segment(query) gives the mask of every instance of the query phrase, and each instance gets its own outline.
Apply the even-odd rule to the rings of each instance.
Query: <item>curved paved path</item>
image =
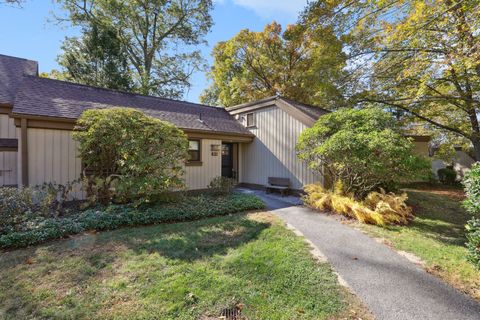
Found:
[[[341,223],[333,218],[300,206],[294,206],[292,202],[288,203],[279,198],[255,191],[266,203],[268,208],[288,223],[303,233],[306,238],[313,242],[327,258],[335,270],[346,282],[354,292],[366,305],[377,319],[408,320],[480,320],[480,304],[425,271],[388,247],[367,236],[361,232]]]

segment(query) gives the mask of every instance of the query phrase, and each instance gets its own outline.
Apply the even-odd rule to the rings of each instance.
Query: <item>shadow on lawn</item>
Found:
[[[410,227],[418,230],[430,237],[450,245],[464,246],[466,240],[465,235],[465,225],[470,217],[462,207],[459,201],[440,195],[429,193],[427,191],[409,190],[409,204],[413,207],[416,218],[412,223]]]
[[[137,256],[157,254],[164,258],[188,262],[213,256],[225,254],[231,249],[257,239],[262,231],[272,225],[267,221],[250,220],[246,215],[239,214],[224,217],[210,218],[198,221],[122,229],[113,231],[78,235],[66,240],[53,241],[46,244],[23,249],[0,253],[0,290],[9,293],[0,304],[0,319],[2,314],[8,315],[14,318],[25,318],[38,315],[44,308],[44,295],[47,291],[55,295],[69,287],[72,292],[93,286],[97,283],[112,276],[119,265],[123,264],[132,252]],[[76,313],[79,318],[87,318],[92,315],[85,314],[81,305],[73,311],[67,298],[57,298],[55,303]],[[40,287],[48,290],[42,293]]]
[[[192,224],[179,224],[167,229],[159,236],[147,233],[141,236],[143,240],[141,244],[134,244],[138,241],[138,237],[128,247],[139,253],[156,253],[169,259],[181,260],[190,262],[196,260],[215,255],[225,255],[229,249],[236,248],[246,243],[256,239],[262,231],[271,225],[268,223],[248,219],[243,215],[232,215],[228,220],[222,219],[210,219],[198,221]]]

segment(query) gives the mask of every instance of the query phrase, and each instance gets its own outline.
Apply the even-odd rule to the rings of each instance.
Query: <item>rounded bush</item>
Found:
[[[442,168],[437,171],[437,173],[439,180],[441,183],[450,185],[455,184],[457,176],[457,175],[456,171],[451,168],[447,168],[449,167],[445,168]]]

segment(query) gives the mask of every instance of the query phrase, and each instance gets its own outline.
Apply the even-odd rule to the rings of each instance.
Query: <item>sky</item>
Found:
[[[21,9],[0,4],[0,54],[15,56],[38,61],[40,72],[48,72],[54,69],[59,69],[56,59],[61,52],[61,43],[65,37],[78,35],[78,30],[56,24],[51,21],[53,13],[59,15],[64,14],[59,6],[50,0],[27,0]],[[241,30],[246,28],[256,31],[262,30],[265,24],[275,21],[285,26],[296,21],[299,13],[306,4],[308,0],[214,0],[215,6],[212,15],[215,24],[206,38],[208,45],[200,48],[204,57],[211,66],[212,62],[210,54],[213,47],[217,42],[230,39]],[[207,76],[202,72],[198,72],[191,77],[192,87],[183,99],[185,100],[198,103],[201,92],[208,86]]]

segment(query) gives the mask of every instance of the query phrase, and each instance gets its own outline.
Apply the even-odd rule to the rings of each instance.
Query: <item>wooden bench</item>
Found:
[[[273,190],[277,190],[280,191],[281,195],[284,196],[289,192],[290,186],[290,181],[288,178],[274,177],[268,177],[268,185],[266,188],[266,192],[268,193]]]

